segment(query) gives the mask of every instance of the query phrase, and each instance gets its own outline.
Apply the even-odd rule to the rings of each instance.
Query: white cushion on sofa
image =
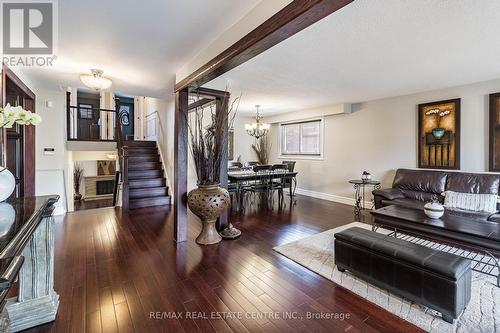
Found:
[[[445,199],[444,202],[444,206],[448,208],[454,208],[472,211],[481,211],[493,213],[497,211],[497,204],[498,196],[495,194],[485,194],[463,193],[451,191],[445,191],[444,194]]]

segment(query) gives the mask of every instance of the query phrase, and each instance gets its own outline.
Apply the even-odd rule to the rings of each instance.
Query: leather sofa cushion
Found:
[[[438,194],[434,193],[430,193],[418,191],[405,190],[401,190],[405,198],[417,200],[427,202],[432,201],[436,196],[438,200],[441,200],[441,196]]]
[[[446,190],[464,193],[487,194],[498,194],[500,181],[499,175],[493,174],[477,174],[469,173],[453,172],[448,173],[448,178],[446,186]]]
[[[395,176],[392,187],[400,189],[404,191],[424,192],[428,193],[439,194],[445,191],[447,173],[440,171],[418,170],[402,169],[398,169]]]
[[[490,214],[492,215],[488,216],[488,219],[487,220],[491,222],[499,223],[500,225],[500,214],[498,213],[494,213],[496,214]]]
[[[342,231],[335,234],[335,238],[346,242],[355,244],[413,265],[439,274],[445,277],[455,280],[459,279],[462,275],[469,270],[471,264],[469,260],[452,254],[436,250],[423,246],[361,228],[357,227],[353,227]]]
[[[385,189],[373,190],[372,193],[373,195],[377,195],[382,197],[386,199],[392,200],[400,198],[404,198],[403,192],[401,190],[393,188],[387,188],[389,189]]]
[[[405,198],[400,199],[388,200],[382,200],[381,202],[383,207],[384,206],[395,205],[410,208],[421,210],[423,210],[424,206],[426,202],[418,200]]]

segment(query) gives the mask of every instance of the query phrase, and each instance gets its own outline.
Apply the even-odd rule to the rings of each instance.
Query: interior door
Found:
[[[158,123],[158,115],[157,111],[154,111],[154,112],[147,115],[146,118],[146,138],[144,138],[148,141],[157,141]]]
[[[5,145],[6,167],[15,175],[16,187],[13,196],[17,197],[30,196],[35,196],[35,127],[16,125],[5,131]],[[21,106],[27,110],[35,112],[35,95],[6,65],[2,65],[2,106],[9,104],[16,106]]]
[[[78,111],[77,118],[77,138],[80,140],[100,140],[100,128],[99,121],[100,115],[99,111],[92,109],[99,109],[100,105],[99,94],[89,94],[80,92],[77,96]]]

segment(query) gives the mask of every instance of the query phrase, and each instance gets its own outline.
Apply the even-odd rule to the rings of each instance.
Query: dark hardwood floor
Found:
[[[74,200],[74,210],[77,211],[92,209],[108,207],[110,207],[114,204],[112,199],[100,199],[98,200],[89,200],[83,201],[85,200],[78,201]]]
[[[76,212],[56,220],[55,287],[60,296],[60,305],[56,321],[30,330],[30,332],[278,332],[421,332],[416,327],[389,313],[273,251],[274,246],[296,240],[353,221],[353,207],[326,201],[299,196],[296,205],[291,209],[266,211],[233,217],[233,223],[244,232],[239,239],[205,247],[199,246],[193,241],[201,227],[194,217],[190,217],[188,241],[176,245],[172,240],[173,209],[157,207],[132,211],[129,216],[114,208],[106,208]],[[284,312],[291,316],[304,316],[308,313],[336,313],[349,315],[349,319],[283,319]],[[366,214],[360,218],[369,222],[370,217]],[[259,312],[267,313],[265,317],[257,318]],[[211,315],[218,312],[221,319]],[[206,315],[211,319],[202,319]]]

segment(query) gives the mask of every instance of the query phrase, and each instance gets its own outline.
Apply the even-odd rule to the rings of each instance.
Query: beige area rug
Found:
[[[416,304],[372,285],[347,273],[342,273],[337,270],[334,263],[334,234],[342,230],[356,226],[371,230],[371,225],[355,222],[349,224],[273,248],[278,252],[305,267],[346,288],[373,303],[417,326],[429,332],[461,332],[465,333],[476,332],[500,332],[500,289],[495,284],[495,278],[474,271],[472,278],[472,295],[468,307],[454,324],[450,324],[441,319],[440,314],[432,310]],[[380,228],[378,232],[389,233],[391,232]]]

